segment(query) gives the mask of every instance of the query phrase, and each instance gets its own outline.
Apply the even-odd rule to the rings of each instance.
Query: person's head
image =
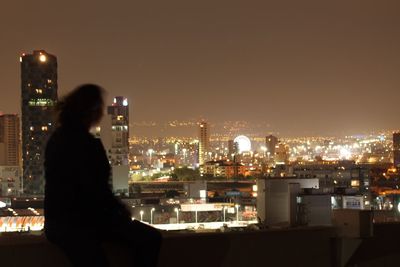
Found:
[[[82,126],[88,129],[93,126],[100,122],[103,115],[104,101],[103,99],[104,89],[97,85],[93,84],[85,84],[79,86],[67,95],[60,101],[59,100],[57,108],[58,112],[58,123],[62,125],[73,125]]]

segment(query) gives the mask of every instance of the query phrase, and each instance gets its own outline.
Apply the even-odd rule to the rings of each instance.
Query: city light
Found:
[[[142,209],[140,212],[140,217],[141,219],[139,220],[143,221],[143,218],[144,212]]]
[[[234,140],[234,143],[238,143],[239,151],[239,153],[247,152],[251,151],[251,142],[249,138],[243,135],[239,135],[241,136],[237,136]]]
[[[226,220],[226,212],[227,208],[225,205],[223,208],[223,222],[227,221]]]
[[[176,216],[177,224],[179,224],[179,210],[180,209],[176,208],[173,210],[176,212]]]
[[[236,210],[236,221],[239,222],[239,209],[240,205],[236,204],[235,206]]]
[[[42,62],[46,62],[47,58],[44,54],[42,54],[39,56],[39,60]]]
[[[153,214],[155,210],[155,208],[152,208],[151,211],[151,219],[150,224],[153,224]]]

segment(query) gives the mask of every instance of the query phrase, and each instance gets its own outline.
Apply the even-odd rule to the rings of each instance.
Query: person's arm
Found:
[[[89,160],[93,170],[89,180],[91,180],[93,185],[93,196],[96,203],[95,204],[100,206],[99,212],[105,216],[109,216],[113,218],[118,220],[123,219],[131,219],[131,214],[123,203],[118,199],[114,195],[111,188],[110,181],[110,171],[111,171],[105,149],[99,139],[93,139],[92,148],[89,150],[92,152],[91,159]]]

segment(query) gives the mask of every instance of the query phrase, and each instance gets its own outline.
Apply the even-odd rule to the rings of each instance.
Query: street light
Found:
[[[148,148],[148,152],[150,160],[150,166],[152,166],[152,155],[155,151],[154,150],[150,148],[149,150]]]
[[[223,222],[226,222],[226,211],[227,207],[225,205],[223,208]]]
[[[141,221],[143,221],[143,217],[144,211],[142,209],[140,212]]]
[[[262,146],[261,149],[263,152],[263,157],[265,158],[266,157],[266,153],[267,149],[265,146]]]
[[[237,204],[235,205],[236,211],[237,222],[239,222],[239,205]]]
[[[152,208],[151,211],[151,220],[150,224],[153,224],[153,213],[155,210],[155,208]]]
[[[177,215],[177,224],[179,224],[179,210],[180,209],[176,208],[174,209]]]

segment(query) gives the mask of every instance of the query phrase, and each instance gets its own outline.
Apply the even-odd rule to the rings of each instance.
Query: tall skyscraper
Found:
[[[47,141],[55,126],[55,121],[53,109],[57,101],[57,58],[43,50],[36,50],[31,54],[22,54],[20,58],[21,66],[21,88],[22,130],[22,149],[23,173],[24,193],[31,194],[43,194],[44,190],[44,171],[43,167],[44,159],[44,151]]]
[[[15,114],[0,114],[0,166],[20,166],[20,127],[19,116]]]
[[[266,136],[266,146],[267,150],[266,151],[270,157],[274,157],[274,156],[276,152],[276,147],[278,143],[278,138],[272,135],[268,135],[270,136]]]
[[[207,158],[207,154],[209,151],[209,132],[208,125],[206,122],[202,121],[199,126],[199,163],[200,165],[204,164]]]
[[[0,196],[14,196],[19,195],[21,188],[21,161],[20,159],[21,155],[20,151],[21,147],[20,142],[20,123],[19,116],[15,114],[0,114]]]
[[[112,168],[111,181],[113,191],[117,194],[128,195],[129,169],[129,158],[128,160],[129,152],[129,107],[127,98],[120,96],[114,98],[112,105],[107,107],[107,113],[102,122],[100,128],[100,133],[99,133],[105,148]]]
[[[232,161],[234,157],[238,152],[238,143],[233,140],[228,140],[228,158],[232,159]]]
[[[128,165],[129,143],[129,109],[128,102],[127,98],[120,96],[115,97],[112,105],[107,107],[107,115],[110,116],[111,122],[111,142],[110,161],[113,166],[122,165]]]
[[[400,165],[400,132],[396,132],[398,133],[393,133],[393,148],[394,162],[394,166],[397,167]]]

